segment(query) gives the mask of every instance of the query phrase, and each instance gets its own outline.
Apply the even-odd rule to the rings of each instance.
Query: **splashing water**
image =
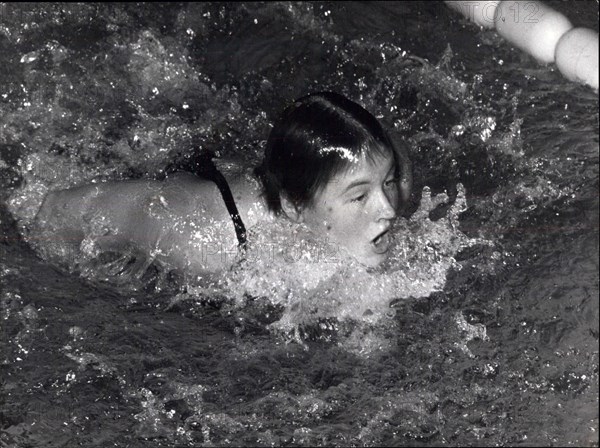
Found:
[[[271,327],[290,332],[302,324],[328,318],[347,319],[373,324],[389,313],[390,300],[397,298],[424,297],[443,288],[450,268],[460,268],[454,257],[460,250],[478,244],[489,244],[485,240],[468,237],[459,230],[458,216],[467,208],[464,188],[460,184],[457,198],[443,218],[433,221],[429,216],[430,212],[449,199],[446,194],[431,195],[429,188],[424,189],[420,208],[408,219],[399,219],[394,226],[389,258],[380,269],[367,269],[342,250],[315,238],[298,238],[299,227],[287,222],[279,222],[252,229],[248,257],[236,266],[223,284],[225,292],[237,300],[238,305],[246,304],[246,297],[267,297],[272,304],[285,306],[284,316]]]
[[[79,445],[89,446],[362,445],[597,445],[598,339],[597,271],[598,95],[563,79],[552,67],[541,67],[489,31],[477,30],[449,15],[443,2],[353,3],[276,3],[183,4],[140,8],[123,4],[0,4],[0,58],[4,63],[0,100],[0,189],[14,215],[0,221],[9,245],[0,244],[0,277],[4,343],[1,440],[6,446]],[[313,240],[293,227],[250,229],[255,260],[241,260],[219,283],[189,287],[185,293],[152,282],[133,247],[113,255],[92,244],[102,227],[100,220],[79,253],[57,253],[78,268],[86,280],[57,271],[51,261],[40,261],[17,236],[26,230],[45,192],[103,180],[157,177],[193,143],[214,151],[221,160],[229,156],[256,165],[272,120],[287,102],[316,89],[337,91],[361,103],[397,136],[408,136],[417,194],[427,185],[420,208],[409,220],[398,220],[388,262],[379,269],[365,269],[325,242]],[[447,208],[460,212],[462,193],[451,208],[440,193],[461,182],[468,192],[469,209],[457,220]],[[583,3],[561,7],[571,13],[579,8],[597,31],[597,13]],[[493,248],[470,246],[466,234],[493,241]],[[282,336],[300,327],[300,344],[282,344]],[[274,242],[278,232],[287,245],[278,259]],[[257,248],[263,231],[267,246]]]

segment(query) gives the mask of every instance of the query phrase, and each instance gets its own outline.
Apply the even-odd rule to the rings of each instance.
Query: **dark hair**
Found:
[[[339,94],[331,92],[319,92],[302,97],[284,111],[281,117],[272,130],[267,141],[264,160],[254,172],[263,184],[264,195],[269,209],[277,214],[281,212],[280,194],[284,195],[297,207],[309,204],[321,187],[325,185],[333,175],[346,168],[351,161],[358,160],[363,154],[371,160],[377,155],[393,154],[398,169],[400,161],[391,141],[376,118],[361,106]]]

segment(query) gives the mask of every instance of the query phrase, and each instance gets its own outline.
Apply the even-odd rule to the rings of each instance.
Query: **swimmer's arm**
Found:
[[[84,238],[92,235],[95,246],[101,251],[122,251],[129,243],[146,252],[156,234],[156,229],[149,225],[149,220],[144,218],[143,205],[147,200],[152,191],[147,182],[139,181],[124,181],[92,184],[69,189],[50,192],[46,196],[35,221],[35,229],[42,245],[46,242],[69,248],[77,253]]]
[[[48,194],[36,219],[39,228],[52,229],[54,240],[79,246],[85,236],[93,234],[100,250],[117,250],[126,244],[132,244],[151,256],[156,255],[174,266],[194,271],[217,270],[223,267],[218,253],[208,255],[198,250],[189,242],[201,240],[197,235],[203,233],[211,222],[226,222],[221,231],[224,248],[228,242],[236,241],[235,232],[219,192],[214,183],[201,180],[194,176],[182,174],[165,181],[142,180],[130,181],[117,181],[93,184],[66,190],[52,192]],[[214,252],[212,248],[206,252]]]
[[[80,235],[87,230],[101,231],[103,221],[107,230],[111,235],[118,235],[134,226],[136,218],[141,218],[143,214],[141,209],[142,205],[152,192],[151,186],[148,182],[134,181],[123,181],[92,184],[70,189],[48,192],[36,219],[39,224],[48,226],[64,232],[73,232],[73,236]]]

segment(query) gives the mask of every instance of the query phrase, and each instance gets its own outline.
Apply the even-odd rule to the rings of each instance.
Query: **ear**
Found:
[[[400,186],[400,190],[402,201],[406,203],[410,198],[412,191],[412,174],[410,171],[407,173],[403,173],[401,177]]]
[[[281,207],[284,213],[288,218],[294,222],[300,223],[303,222],[303,215],[300,208],[290,200],[286,195],[280,194],[280,199]]]
[[[412,174],[412,165],[408,155],[407,146],[405,142],[398,138],[393,139],[393,144],[400,167],[400,194],[403,202],[407,202],[411,196],[413,179]]]

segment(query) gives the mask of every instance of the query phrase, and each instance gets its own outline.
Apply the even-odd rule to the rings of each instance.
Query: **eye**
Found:
[[[364,193],[351,199],[351,202],[363,202],[367,195],[368,194]]]

